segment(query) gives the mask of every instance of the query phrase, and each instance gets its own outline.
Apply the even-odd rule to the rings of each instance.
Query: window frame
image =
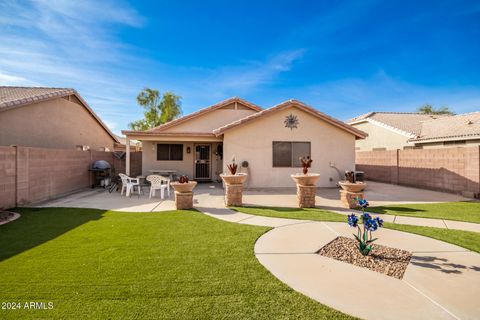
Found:
[[[184,144],[182,143],[156,143],[156,161],[183,161],[184,157]],[[172,159],[172,146],[174,145],[180,145],[181,147],[181,159]],[[159,159],[159,145],[163,145],[168,146],[168,159]]]
[[[311,158],[311,141],[272,141],[272,167],[275,168],[301,168],[301,164],[297,166],[295,165],[295,161],[293,153],[293,144],[296,143],[308,143],[309,149],[309,155]],[[282,166],[274,165],[274,156],[275,158],[274,147],[275,143],[288,143],[292,146],[290,148],[291,156],[290,154],[291,160],[291,165],[289,166]]]

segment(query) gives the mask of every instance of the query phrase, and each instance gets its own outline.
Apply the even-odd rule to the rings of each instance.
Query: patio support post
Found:
[[[126,139],[126,171],[126,175],[129,176],[130,176],[130,140],[127,134]]]

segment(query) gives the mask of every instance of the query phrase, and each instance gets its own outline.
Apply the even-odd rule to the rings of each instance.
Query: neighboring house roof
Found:
[[[361,139],[365,138],[368,134],[345,123],[341,121],[331,117],[297,100],[292,99],[281,103],[277,105],[254,114],[248,116],[221,127],[212,131],[217,137],[227,131],[239,126],[249,123],[255,120],[278,111],[286,109],[290,107],[296,107],[330,124],[348,132],[352,134]]]
[[[424,121],[448,117],[448,115],[432,115],[417,113],[388,112],[387,112],[371,112],[346,121],[348,124],[352,125],[363,122],[368,122],[382,126],[402,134],[411,138],[419,136],[422,129],[422,122]]]
[[[417,143],[426,142],[459,140],[480,139],[480,112],[474,112],[470,113],[467,113],[429,121],[423,121],[421,131],[418,137],[408,140]]]
[[[166,123],[151,129],[145,131],[147,132],[160,132],[185,122],[214,111],[221,108],[234,103],[239,103],[257,112],[262,110],[262,108],[256,105],[238,97],[234,97],[227,99],[208,107],[199,110],[195,112],[174,120],[170,121]]]
[[[115,136],[119,142],[119,144],[124,145],[126,145],[126,138],[121,136],[119,136],[115,134]],[[130,145],[132,146],[136,146],[138,142],[139,143],[141,144],[142,143],[136,140],[130,140]]]
[[[116,137],[101,120],[89,106],[76,90],[69,88],[57,88],[35,87],[22,87],[0,86],[0,112],[12,109],[18,107],[46,101],[69,96],[74,95],[112,138],[115,142],[119,142]]]

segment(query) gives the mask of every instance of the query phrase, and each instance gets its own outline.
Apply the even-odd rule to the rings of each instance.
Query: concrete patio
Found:
[[[165,199],[161,200],[159,196],[149,199],[148,194],[148,189],[144,188],[141,195],[135,194],[129,197],[121,196],[119,191],[110,193],[102,189],[91,189],[56,199],[37,204],[36,207],[61,207],[94,208],[108,210],[135,212],[157,212],[175,210],[174,195],[173,189],[169,198],[165,193]],[[421,203],[467,201],[472,200],[457,195],[426,190],[373,182],[368,182],[369,186],[364,194],[372,206],[407,203]],[[226,210],[230,213],[224,216],[224,191],[221,184],[215,183],[201,183],[194,190],[194,207],[203,212],[216,212],[227,220],[236,222],[241,219],[242,213],[231,214],[231,210]],[[245,206],[296,207],[296,192],[294,188],[278,188],[274,189],[250,189],[244,191],[243,201]],[[394,223],[424,226],[480,232],[480,224],[439,219],[417,218],[389,215],[380,215],[383,220]],[[316,200],[317,207],[343,214],[350,214],[352,210],[343,208],[339,199],[338,188],[318,188]],[[262,217],[255,217],[261,220]]]
[[[145,212],[175,210],[173,188],[170,196],[161,201],[159,194],[153,199],[148,199],[148,190],[145,186],[141,195],[134,194],[130,197],[121,196],[119,191],[110,193],[102,189],[90,189],[63,197],[43,202],[35,205],[41,207],[72,207],[93,208],[122,211],[139,212]],[[365,192],[365,196],[372,206],[391,204],[466,201],[470,199],[457,195],[375,182],[368,182],[368,186]],[[277,188],[273,189],[245,189],[243,199],[244,205],[255,206],[296,207],[296,192],[294,188]],[[213,208],[224,208],[224,191],[220,183],[200,183],[194,190],[194,203]],[[318,207],[334,210],[342,210],[343,208],[339,199],[339,190],[335,188],[318,188],[317,192],[316,203]]]

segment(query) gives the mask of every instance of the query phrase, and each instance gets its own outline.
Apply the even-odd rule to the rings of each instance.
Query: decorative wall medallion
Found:
[[[292,130],[298,126],[299,122],[299,121],[296,115],[291,114],[285,117],[285,119],[284,124],[285,122],[285,127],[289,128]]]

